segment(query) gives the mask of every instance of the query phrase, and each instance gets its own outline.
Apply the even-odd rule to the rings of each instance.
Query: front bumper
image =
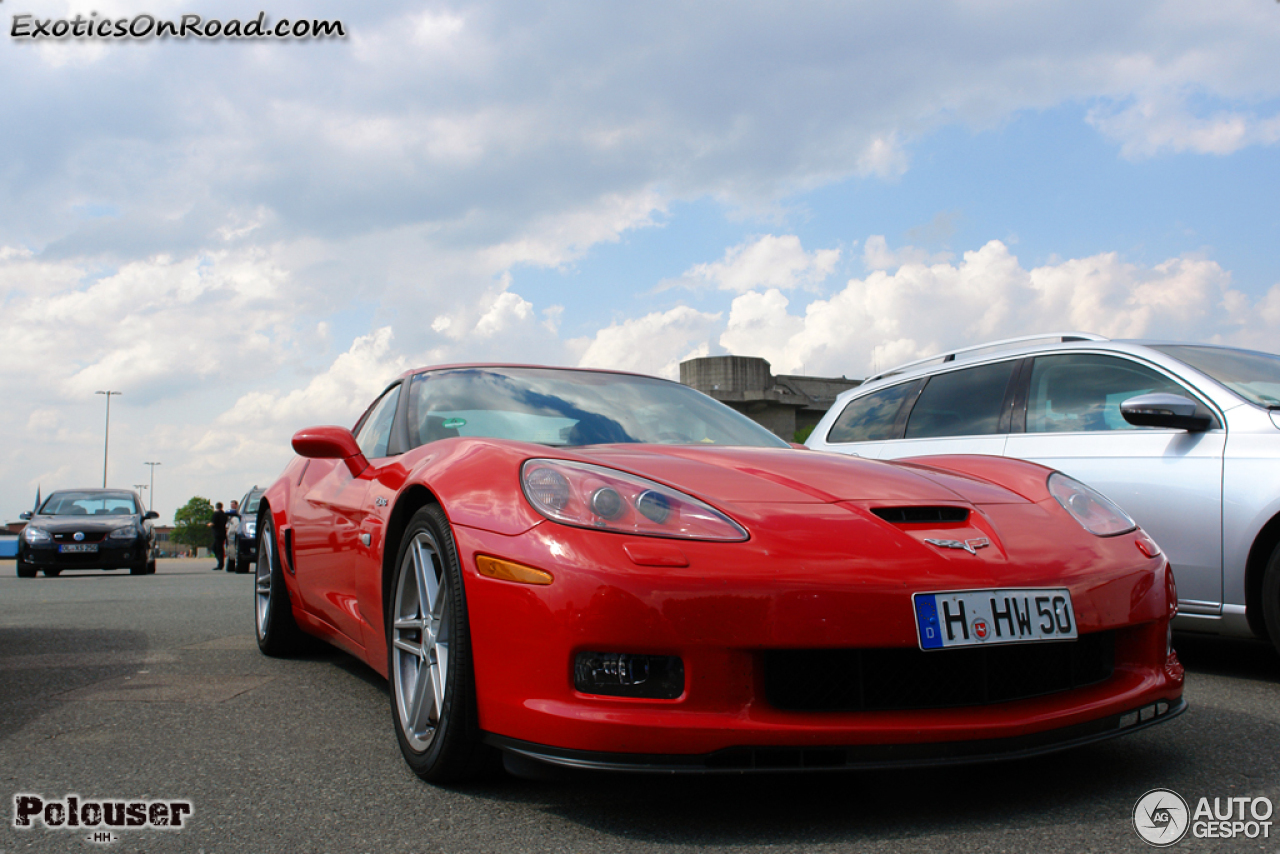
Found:
[[[748,770],[760,767],[857,767],[978,761],[1054,750],[1118,735],[1170,718],[1182,711],[1182,667],[1166,647],[1169,612],[1165,560],[1143,558],[1130,534],[1106,540],[1054,530],[1030,540],[1025,555],[1006,543],[972,554],[877,546],[873,531],[841,509],[803,506],[776,525],[753,525],[752,542],[725,544],[631,538],[546,523],[513,538],[456,525],[454,531],[466,586],[481,728],[498,747],[544,761],[586,767],[674,770]],[[1106,632],[1114,638],[1113,664],[1102,679],[1002,702],[798,711],[770,702],[765,661],[774,651],[913,650],[917,645],[911,598],[912,592],[1029,586],[1070,588],[1081,636]],[[573,658],[585,651],[680,657],[685,675],[684,692],[671,700],[589,695],[575,688]],[[497,556],[551,572],[555,582],[540,588],[486,577],[475,571],[476,554]],[[1018,530],[1044,530],[1032,507],[990,511]]]
[[[236,537],[235,559],[238,564],[251,565],[256,564],[258,555],[257,540],[255,538]]]
[[[580,751],[534,744],[489,734],[484,741],[502,751],[547,764],[578,770],[665,774],[688,773],[755,773],[809,771],[835,771],[930,767],[1000,761],[1032,757],[1077,747],[1136,732],[1167,721],[1186,711],[1185,699],[1173,702],[1161,701],[1123,713],[1069,727],[1021,736],[953,742],[802,747],[735,747],[698,755],[655,755]]]
[[[130,568],[137,565],[147,558],[146,548],[135,541],[118,546],[108,544],[104,541],[95,552],[59,552],[56,546],[43,546],[24,544],[20,552],[20,558],[38,569],[48,568],[65,570],[86,569],[112,570]]]

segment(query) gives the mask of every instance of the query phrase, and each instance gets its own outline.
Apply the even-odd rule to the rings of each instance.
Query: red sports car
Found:
[[[935,764],[1032,755],[1132,732],[1183,712],[1183,674],[1168,634],[1177,599],[1171,568],[1154,542],[1108,499],[1058,472],[1010,458],[958,457],[887,463],[792,448],[742,415],[678,383],[622,372],[472,364],[409,371],[390,385],[354,426],[305,428],[292,438],[297,457],[261,501],[255,607],[258,644],[267,655],[287,655],[312,635],[346,650],[389,678],[394,730],[406,760],[419,776],[438,783],[474,776],[502,754],[511,766],[552,765],[659,772],[824,769]]]

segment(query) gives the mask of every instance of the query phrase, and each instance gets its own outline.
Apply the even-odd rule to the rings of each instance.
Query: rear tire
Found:
[[[455,783],[479,777],[495,765],[496,752],[481,743],[465,594],[455,546],[445,514],[437,505],[428,505],[412,516],[398,549],[396,568],[392,578],[392,600],[387,622],[391,710],[396,736],[406,762],[419,777],[433,783]]]
[[[291,603],[278,556],[272,521],[269,515],[263,522],[261,542],[255,576],[254,607],[258,647],[263,654],[274,657],[287,657],[298,653],[310,645],[310,639],[298,626],[293,615]]]

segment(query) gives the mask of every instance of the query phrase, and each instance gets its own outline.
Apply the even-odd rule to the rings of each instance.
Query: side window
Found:
[[[1003,402],[1009,382],[1017,362],[1013,360],[943,373],[931,377],[911,412],[906,431],[906,438],[944,437],[993,434],[998,432]]]
[[[866,441],[884,441],[898,438],[896,422],[903,403],[914,396],[920,385],[918,381],[896,385],[852,400],[845,408],[830,429],[826,438],[827,443],[844,443]]]
[[[366,458],[373,459],[387,456],[387,450],[394,416],[401,386],[397,385],[388,391],[376,402],[359,428],[355,438],[359,447]]]
[[[1195,396],[1178,384],[1153,370],[1128,360],[1109,356],[1084,354],[1066,354],[1040,357],[1034,360],[1028,393],[1026,432],[1070,432],[1142,429],[1129,424],[1121,415],[1119,404],[1130,397],[1155,392],[1176,394],[1195,400]]]

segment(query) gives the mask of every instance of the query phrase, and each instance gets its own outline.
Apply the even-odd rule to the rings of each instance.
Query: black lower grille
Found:
[[[945,708],[1000,703],[1063,691],[1103,681],[1111,676],[1114,668],[1114,633],[1101,631],[1069,642],[1016,644],[932,651],[911,649],[796,650],[768,651],[764,657],[766,701],[781,710],[820,712]]]

